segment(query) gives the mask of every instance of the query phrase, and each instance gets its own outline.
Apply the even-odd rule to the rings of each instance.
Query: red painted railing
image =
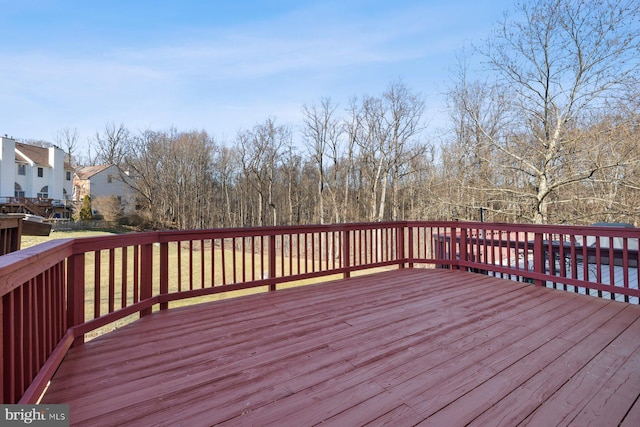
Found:
[[[638,274],[640,229],[602,226],[593,227],[496,224],[476,223],[460,223],[451,228],[448,234],[439,235],[439,250],[450,259],[453,253],[457,261],[452,264],[456,268],[461,268],[505,278],[527,281],[543,286],[638,304],[640,295]]]
[[[156,309],[167,309],[173,301],[251,288],[275,290],[277,286],[317,278],[348,277],[356,271],[382,267],[428,267],[461,269],[573,291],[638,303],[638,230],[602,227],[592,228],[449,222],[395,222],[383,223],[292,227],[250,228],[144,233],[54,241],[0,257],[1,334],[2,376],[1,402],[33,403],[37,400],[70,347],[82,344],[86,334],[133,315],[146,316]]]

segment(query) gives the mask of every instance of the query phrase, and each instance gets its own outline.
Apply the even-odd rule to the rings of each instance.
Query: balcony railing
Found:
[[[316,279],[347,278],[354,272],[379,268],[454,268],[486,274],[638,304],[638,229],[519,225],[453,222],[392,222],[317,226],[228,229],[142,233],[77,239],[60,239],[0,257],[0,295],[2,299],[1,351],[3,360],[1,402],[35,403],[70,347],[83,344],[86,334],[127,318],[149,315],[155,309],[166,310],[170,303],[185,299],[253,288],[271,291],[288,284]]]
[[[0,206],[3,210],[3,212],[12,212],[31,213],[38,216],[49,217],[54,215],[59,210],[70,209],[71,203],[65,195],[65,199],[56,199],[40,197],[0,197]]]

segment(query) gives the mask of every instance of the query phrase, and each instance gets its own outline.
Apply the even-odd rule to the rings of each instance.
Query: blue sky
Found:
[[[239,129],[247,129],[273,116],[278,124],[301,125],[301,106],[318,103],[322,97],[330,97],[343,108],[352,96],[381,95],[391,82],[400,79],[413,91],[423,95],[433,128],[443,121],[443,96],[457,52],[465,44],[485,39],[493,26],[514,3],[506,0],[276,1],[113,0],[109,1],[0,0],[0,133],[20,138],[54,141],[56,133],[64,128],[76,128],[83,143],[108,123],[122,123],[133,131],[151,129],[205,130],[219,140],[231,142]]]

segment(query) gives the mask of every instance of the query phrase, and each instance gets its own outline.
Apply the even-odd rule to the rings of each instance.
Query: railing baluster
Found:
[[[301,269],[301,265],[300,238],[300,234],[299,232],[295,234],[296,238],[296,273],[300,275]]]
[[[236,239],[234,236],[231,240],[232,244],[232,251],[233,279],[233,283],[237,283],[237,278],[236,271],[237,273],[236,253]]]
[[[169,294],[169,247],[168,242],[160,242],[159,261],[159,279],[160,281],[159,286],[159,290],[160,294]],[[168,309],[168,302],[164,302],[160,304],[160,310],[164,310]]]
[[[564,233],[558,234],[558,246],[557,265],[556,272],[553,277],[559,277],[563,278],[566,277],[566,244],[568,240],[567,236]],[[554,284],[554,288],[558,290],[559,282],[555,281]]]
[[[201,284],[200,288],[203,289],[206,287],[205,284],[205,242],[202,238],[200,241],[200,261],[201,265],[200,272],[200,284]],[[234,266],[235,264],[235,259],[234,261]],[[235,255],[235,251],[234,249],[234,253]],[[234,270],[235,272],[235,267]]]
[[[285,255],[285,247],[284,240],[285,236],[284,234],[280,236],[280,276],[284,276],[286,275],[284,263]]]
[[[219,239],[211,239],[211,286],[212,288],[216,286],[216,241]],[[253,254],[253,248],[252,246],[251,251]]]
[[[121,307],[123,308],[128,305],[127,295],[128,277],[128,254],[127,247],[125,246],[121,248],[122,263],[121,268]]]
[[[533,262],[533,268],[535,273],[545,274],[545,264],[544,243],[543,245],[544,238],[543,234],[539,232],[534,233]],[[544,280],[537,278],[533,280],[536,286],[545,286]]]
[[[309,257],[311,262],[311,271],[314,272],[316,271],[316,254],[315,239],[316,233],[311,233],[311,240],[310,244],[311,252],[311,256]]]
[[[37,373],[41,364],[40,355],[40,349],[41,345],[44,341],[40,324],[40,318],[45,315],[46,309],[46,303],[39,297],[46,281],[50,280],[50,276],[51,270],[47,270],[36,277],[34,283],[33,289],[31,291],[31,302],[30,306],[34,311],[28,314],[31,320],[30,342],[31,364],[29,371],[29,375],[27,379],[27,384],[30,384],[32,379]]]
[[[589,263],[588,248],[586,242],[586,236],[583,236],[582,254],[583,258],[583,267],[582,280],[589,281]],[[579,288],[575,285],[574,289],[576,293],[579,293]],[[588,293],[587,290],[585,288],[585,293],[589,294]],[[600,262],[596,259],[596,263]]]
[[[68,284],[66,281],[66,273],[64,261],[61,261],[58,265],[58,269],[54,283],[51,284],[51,289],[50,294],[53,294],[52,300],[56,303],[53,308],[55,321],[57,328],[53,329],[53,336],[62,337],[65,333],[67,329],[65,310],[66,308],[64,296],[65,291]],[[57,340],[50,342],[50,347],[46,348],[48,353],[54,349],[57,344]]]
[[[100,317],[101,311],[101,251],[97,250],[98,251],[94,251],[94,318]]]
[[[139,296],[140,264],[140,245],[134,245],[133,248],[133,302],[136,303],[139,301]]]
[[[222,285],[226,285],[226,272],[225,251],[225,238],[221,238],[221,267],[222,281]]]
[[[350,277],[351,268],[350,255],[350,230],[347,229],[342,232],[343,245],[342,246],[342,257],[341,261],[342,263],[342,267],[344,270],[343,276],[345,279]]]
[[[308,245],[307,238],[307,233],[305,232],[300,234],[301,238],[301,245],[300,243],[301,251],[301,263],[302,261],[301,273],[307,273],[308,271],[308,267],[307,265],[308,261],[307,250],[308,252],[307,243]]]
[[[141,254],[140,255],[140,299],[144,301],[151,298],[153,294],[153,248],[152,244],[142,244],[140,250]],[[152,314],[152,308],[150,307],[140,310],[140,316],[143,317]]]
[[[617,294],[614,292],[615,278],[615,263],[614,244],[614,240],[613,236],[609,236],[609,260],[608,258],[609,265],[609,271],[610,275],[609,280],[609,284],[611,288],[610,296],[611,300],[615,300]]]
[[[113,312],[115,305],[115,249],[109,249],[109,264],[108,269],[109,273],[108,280],[108,312]]]
[[[22,371],[23,375],[21,381],[21,390],[25,388],[25,384],[29,384],[31,377],[32,361],[33,351],[31,339],[31,335],[33,331],[33,325],[30,313],[31,311],[36,309],[33,305],[33,297],[32,297],[35,279],[34,277],[22,287],[23,292],[21,305],[22,313],[22,341],[21,350],[22,354],[19,356],[18,360],[22,361]]]
[[[321,267],[321,270],[326,271],[330,269],[330,240],[329,238],[331,234],[332,236],[331,232],[323,232],[321,235],[321,242],[324,242],[324,244],[321,243],[321,251],[323,247],[324,249],[324,265],[322,269]]]
[[[255,235],[254,237],[251,237],[251,275],[252,281],[255,281],[255,275],[256,269],[255,260],[257,255],[255,245],[256,239]]]
[[[242,272],[242,282],[246,282],[246,271],[247,267],[246,258],[247,254],[246,253],[246,239],[244,236],[242,239],[241,249],[242,251],[242,266],[241,264]]]
[[[293,275],[293,238],[294,234],[290,233],[288,235],[288,247],[289,253],[288,251],[289,265],[289,269],[288,273],[289,275]]]
[[[269,276],[268,274],[269,279],[276,279],[276,242],[275,235],[269,235],[269,248],[268,252],[269,268],[268,266],[269,272]],[[272,283],[268,286],[270,291],[276,291],[276,283]]]
[[[179,241],[175,243],[176,247],[177,259],[177,270],[178,290],[180,293],[183,289],[182,282],[183,284],[183,280],[182,257],[182,243]]]
[[[57,272],[60,264],[56,264],[53,269],[46,272],[39,276],[43,279],[36,287],[36,306],[40,308],[34,314],[37,318],[36,322],[38,341],[35,343],[37,355],[37,367],[36,372],[46,359],[52,345],[56,342],[55,332],[58,328],[55,307],[57,301],[54,297],[52,291],[54,283],[57,277]]]
[[[193,290],[194,289],[194,285],[193,256],[193,240],[189,240],[188,249],[189,247],[189,258],[188,256],[189,262],[188,270],[189,284],[189,290]]]
[[[12,391],[15,378],[15,369],[13,363],[13,347],[15,344],[15,333],[13,329],[13,294],[16,290],[12,290],[2,296],[0,312],[2,324],[0,342],[0,348],[2,351],[2,356],[0,369],[2,382],[2,386],[0,390],[0,397],[2,402],[15,402]]]
[[[627,291],[629,288],[629,264],[628,243],[628,239],[623,237],[623,286]],[[625,290],[624,298],[624,302],[629,302],[629,295]]]

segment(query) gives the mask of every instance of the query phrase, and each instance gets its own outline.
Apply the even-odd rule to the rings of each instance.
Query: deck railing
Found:
[[[1,334],[2,376],[1,402],[35,403],[70,347],[84,343],[85,335],[130,316],[145,316],[178,300],[252,288],[270,291],[290,283],[318,279],[347,278],[354,272],[384,267],[403,268],[431,267],[460,269],[588,294],[638,303],[638,230],[601,227],[570,227],[451,222],[392,222],[378,223],[137,233],[113,236],[57,240],[0,257]]]

